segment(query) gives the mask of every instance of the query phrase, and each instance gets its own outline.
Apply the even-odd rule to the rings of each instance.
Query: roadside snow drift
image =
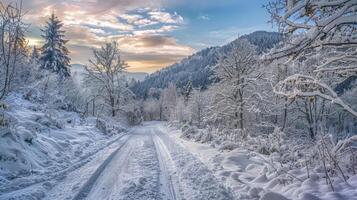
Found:
[[[118,137],[118,135],[112,137],[104,134],[96,128],[96,119],[91,119],[85,120],[80,118],[78,113],[70,112],[58,109],[50,109],[41,104],[32,103],[23,99],[22,95],[18,94],[12,94],[7,98],[6,103],[9,107],[5,113],[9,126],[0,128],[0,199],[3,199],[2,195],[12,191],[25,188],[30,185],[43,181],[52,179],[67,170],[72,170],[86,163],[91,155],[105,147]],[[116,134],[124,130],[123,128],[116,132]],[[37,196],[43,196],[43,194],[37,194]],[[112,129],[110,135],[114,134]]]

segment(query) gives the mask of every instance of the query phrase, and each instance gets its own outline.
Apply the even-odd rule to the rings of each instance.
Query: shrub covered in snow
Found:
[[[120,133],[125,131],[126,129],[122,126],[116,121],[110,118],[97,118],[96,121],[96,128],[97,128],[103,133],[106,135],[112,135]]]
[[[33,150],[33,145],[37,136],[37,134],[28,130],[22,126],[16,127],[0,127],[0,164],[1,168],[0,172],[0,176],[10,179],[20,175],[29,173],[33,166],[37,165],[31,156]]]
[[[211,133],[212,132],[209,132],[203,129],[198,129],[198,132],[195,137],[195,141],[198,142],[204,143],[208,143],[212,141],[213,137]]]
[[[53,173],[66,168],[75,162],[77,162],[106,145],[106,143],[111,141],[112,139],[95,129],[95,123],[85,119],[85,123],[80,123],[79,113],[69,112],[64,110],[50,109],[46,107],[46,104],[31,100],[26,100],[24,95],[13,93],[6,100],[8,107],[4,112],[4,117],[7,121],[6,126],[0,126],[0,188],[6,188],[8,180],[16,179],[21,177],[47,173]],[[114,130],[118,131],[124,130],[118,124]],[[103,120],[104,123],[110,120]]]
[[[43,97],[39,90],[36,88],[27,88],[27,91],[24,92],[23,97],[26,100],[33,102],[41,102],[43,101]]]
[[[230,150],[230,151],[235,149],[239,147],[238,145],[232,142],[224,142],[219,148],[219,150]]]
[[[34,132],[33,132],[22,126],[20,126],[16,128],[16,132],[20,139],[25,142],[29,144],[29,145],[33,144],[33,140],[37,137],[37,134]]]
[[[64,126],[63,122],[60,121],[53,117],[52,116],[51,114],[47,114],[43,115],[39,115],[35,116],[34,122],[35,121],[42,125],[43,126],[51,128],[55,128],[62,129]]]
[[[181,127],[182,133],[181,137],[183,138],[190,139],[195,138],[195,137],[198,132],[198,131],[197,127],[189,125],[190,124],[185,124]]]

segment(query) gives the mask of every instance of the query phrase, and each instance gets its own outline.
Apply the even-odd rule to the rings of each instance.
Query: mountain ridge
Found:
[[[211,78],[213,74],[212,67],[217,64],[219,54],[229,51],[233,43],[240,39],[246,39],[251,43],[257,47],[257,53],[261,54],[272,48],[277,44],[282,41],[283,35],[277,32],[257,31],[250,34],[244,35],[225,45],[219,46],[209,47],[193,54],[176,63],[151,74],[144,80],[138,82],[131,87],[132,91],[139,97],[146,98],[150,88],[157,88],[162,89],[168,86],[169,83],[173,83],[180,89],[184,88],[188,82],[192,82],[192,87],[205,89],[210,85],[216,81]]]

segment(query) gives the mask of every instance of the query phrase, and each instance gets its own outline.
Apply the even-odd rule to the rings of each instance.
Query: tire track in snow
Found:
[[[225,187],[214,175],[201,161],[186,149],[182,146],[177,143],[173,140],[160,128],[160,124],[149,124],[152,128],[156,129],[156,136],[159,137],[162,142],[167,148],[169,154],[173,162],[181,184],[180,185],[181,196],[185,199],[205,200],[209,199],[222,200],[234,200],[233,195],[230,189]]]
[[[86,156],[81,160],[73,163],[68,167],[55,172],[52,174],[43,174],[38,177],[33,178],[35,179],[27,180],[24,176],[25,180],[21,182],[19,182],[21,179],[16,180],[16,187],[12,187],[12,189],[8,188],[1,188],[0,191],[0,199],[6,198],[6,197],[14,195],[21,194],[21,192],[19,191],[26,190],[31,190],[32,187],[42,187],[41,185],[45,184],[54,180],[62,180],[69,174],[73,171],[78,169],[84,166],[89,163],[92,159],[92,158],[96,156],[109,147],[120,141],[120,140],[129,135],[131,131],[128,132],[124,134],[107,143],[109,144],[100,148],[96,151],[91,153]]]
[[[133,136],[129,136],[124,142],[124,143],[119,146],[105,161],[101,164],[90,178],[82,187],[77,194],[73,199],[74,200],[81,200],[86,198],[87,196],[91,191],[97,180],[109,164],[110,164],[114,157],[116,157],[120,151],[128,142],[131,138]]]
[[[153,136],[152,137],[155,147],[158,160],[159,160],[160,170],[160,191],[165,195],[166,199],[170,200],[174,200],[181,199],[179,191],[179,182],[178,177],[172,175],[173,171],[174,173],[175,167],[173,161],[168,150],[166,146],[158,136],[157,136],[152,132]]]

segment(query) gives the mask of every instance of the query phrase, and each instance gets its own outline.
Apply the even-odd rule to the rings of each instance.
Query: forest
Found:
[[[140,80],[130,77],[129,67],[118,41],[108,40],[93,50],[87,64],[79,65],[80,73],[73,73],[64,24],[54,11],[42,28],[43,46],[30,46],[26,38],[30,24],[25,22],[26,11],[19,2],[0,3],[0,199],[51,199],[47,192],[26,192],[26,188],[33,187],[48,176],[53,180],[66,169],[72,166],[73,170],[85,165],[92,154],[115,144],[120,136],[142,126],[146,132],[148,123],[159,123],[168,132],[175,130],[181,132],[177,140],[207,146],[218,151],[265,160],[260,172],[248,166],[238,170],[255,173],[251,180],[232,177],[223,180],[229,189],[223,196],[209,194],[201,196],[186,196],[192,189],[189,180],[187,192],[165,199],[278,199],[355,199],[357,195],[357,77],[357,0],[271,0],[263,6],[270,17],[269,23],[277,28],[277,32],[259,31],[239,36],[228,44],[203,49],[174,64],[157,71]],[[88,199],[109,199],[92,192],[97,188],[89,182],[78,194],[88,195]],[[157,166],[167,161],[164,154],[160,160],[160,152],[171,151],[166,139],[162,139],[167,147],[160,146],[159,140],[153,139],[159,159]],[[133,191],[133,199],[162,199],[156,196],[136,196],[143,190]],[[51,182],[48,190],[44,184],[39,191],[52,191],[56,184]],[[150,155],[151,149],[144,152],[136,152],[137,157]],[[187,178],[185,172],[179,171],[179,180]],[[313,182],[323,189],[313,190]],[[148,165],[156,158],[146,157]],[[254,179],[255,186],[245,186]],[[212,185],[221,195],[221,189]],[[265,178],[257,180],[263,172]],[[131,199],[129,195],[119,199]],[[295,188],[293,192],[289,193],[289,188]],[[85,199],[77,195],[74,199]],[[312,191],[304,194],[298,191]],[[51,198],[62,199],[59,195]],[[173,162],[177,159],[171,155]],[[143,158],[135,162],[141,163]]]

